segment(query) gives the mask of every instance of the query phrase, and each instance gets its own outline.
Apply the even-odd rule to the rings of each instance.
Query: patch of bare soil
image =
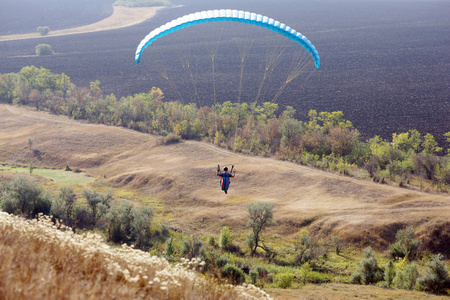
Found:
[[[66,164],[86,170],[88,174],[107,182],[113,186],[130,186],[140,189],[145,196],[161,198],[174,217],[171,226],[192,233],[203,234],[208,232],[217,234],[222,226],[245,228],[247,214],[246,203],[264,201],[275,203],[277,225],[270,228],[270,235],[276,237],[295,236],[305,227],[323,237],[338,235],[343,239],[361,246],[369,245],[379,249],[385,249],[394,241],[396,230],[412,225],[428,249],[449,255],[450,229],[448,217],[450,213],[450,199],[449,195],[424,193],[346,177],[279,160],[235,154],[207,143],[188,141],[168,146],[160,145],[161,137],[140,133],[123,128],[83,123],[60,116],[7,105],[0,105],[0,162],[13,163],[27,163],[32,160],[37,167],[54,167],[63,168]],[[219,188],[219,181],[215,174],[217,165],[225,166],[234,164],[237,171],[227,196]],[[34,138],[33,150],[28,150],[27,137]]]
[[[52,31],[49,32],[45,37],[57,36],[75,34],[109,30],[117,29],[138,24],[153,17],[159,9],[164,7],[140,7],[136,8],[128,7],[114,6],[113,14],[109,17],[95,23],[74,28]],[[20,39],[41,38],[40,34],[36,32],[37,33],[10,35],[0,36],[0,41],[16,40]]]

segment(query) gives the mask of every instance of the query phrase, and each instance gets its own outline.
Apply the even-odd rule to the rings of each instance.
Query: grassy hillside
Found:
[[[415,226],[418,237],[423,240],[422,247],[433,252],[448,252],[450,225],[448,219],[450,212],[450,196],[426,193],[377,184],[372,182],[341,176],[278,160],[235,154],[205,143],[189,141],[167,146],[160,145],[161,137],[154,136],[116,127],[81,123],[62,117],[11,106],[0,105],[0,125],[3,129],[0,138],[0,162],[28,164],[32,160],[37,167],[63,168],[66,164],[80,168],[97,179],[96,185],[132,188],[135,192],[131,199],[157,203],[172,228],[182,230],[188,234],[219,234],[221,226],[229,226],[235,234],[246,230],[246,203],[264,201],[274,203],[276,208],[275,218],[277,225],[269,227],[270,243],[296,236],[301,229],[307,229],[325,239],[338,234],[344,241],[357,246],[371,246],[384,251],[395,239],[395,231],[406,226]],[[234,164],[238,172],[227,196],[219,190],[215,169],[218,163],[222,166]],[[27,137],[34,137],[33,151],[28,149]]]
[[[312,272],[309,276],[318,276],[319,282],[328,282],[333,275],[333,283],[318,285],[295,283],[289,291],[276,289],[270,284],[265,288],[273,297],[281,299],[315,299],[319,293],[324,299],[340,299],[356,296],[366,299],[385,299],[390,296],[399,299],[439,298],[422,293],[346,284],[355,267],[360,255],[357,248],[369,245],[386,253],[389,245],[393,243],[397,230],[412,225],[422,242],[422,250],[447,254],[448,249],[450,197],[443,195],[417,192],[346,177],[278,160],[236,154],[205,143],[189,141],[171,145],[163,145],[161,137],[110,126],[89,124],[21,107],[0,105],[0,163],[6,164],[0,173],[0,180],[9,180],[15,176],[8,165],[33,163],[36,167],[64,169],[66,165],[84,170],[94,181],[86,182],[68,178],[63,182],[53,181],[48,174],[58,171],[32,176],[52,191],[60,185],[73,184],[78,195],[83,187],[93,188],[101,192],[113,189],[115,198],[129,200],[137,204],[151,204],[155,209],[157,219],[184,236],[217,237],[223,225],[229,227],[235,243],[242,244],[248,229],[246,204],[253,202],[266,201],[275,204],[275,222],[264,234],[265,245],[278,252],[281,257],[292,255],[294,241],[305,228],[320,239],[321,246],[331,245],[331,236],[339,236],[347,245],[341,256],[330,251],[320,267],[324,273]],[[167,273],[179,272],[164,261],[128,248],[114,250],[104,245],[96,238],[89,250],[99,254],[93,263],[77,255],[85,250],[72,247],[71,241],[55,248],[55,242],[45,238],[34,240],[31,236],[44,227],[50,229],[46,220],[33,229],[13,232],[18,227],[10,224],[2,238],[4,266],[0,282],[11,289],[1,288],[6,298],[17,293],[26,297],[26,285],[39,279],[36,274],[48,273],[48,283],[57,282],[61,293],[66,293],[69,281],[81,282],[86,286],[73,288],[77,293],[122,298],[129,294],[140,295],[155,291],[140,277],[136,280],[135,265],[129,266],[130,275],[109,276],[105,273],[117,257],[119,266],[130,263],[120,255],[143,258],[146,264],[150,261],[167,266]],[[227,196],[219,190],[214,168],[219,162],[221,166],[234,164],[238,172]],[[263,264],[271,274],[286,272],[303,273],[302,268],[297,269],[268,264],[261,258],[231,258],[242,266]],[[187,279],[178,279],[183,282],[183,293],[190,295],[196,293]],[[6,223],[32,224],[2,214]],[[26,260],[21,259],[30,248],[43,250]],[[50,285],[40,289],[38,296],[54,295]],[[26,276],[18,280],[9,270],[21,269]],[[145,265],[149,282],[156,273],[151,266]],[[385,265],[387,255],[377,255],[381,267]],[[421,275],[425,272],[424,263],[429,260],[426,255],[420,266]],[[214,293],[222,291],[222,287],[208,286]],[[180,290],[173,290],[172,298],[179,298]],[[49,231],[49,236],[65,235]],[[33,140],[32,147],[27,141],[30,136]],[[112,283],[114,288],[102,289]],[[236,289],[236,295],[240,295],[242,289]],[[74,239],[90,239],[70,236]],[[325,273],[330,270],[334,275]]]

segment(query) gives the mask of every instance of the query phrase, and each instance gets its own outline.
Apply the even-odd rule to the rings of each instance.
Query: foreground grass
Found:
[[[234,286],[219,284],[199,276],[180,264],[172,266],[165,259],[151,256],[147,253],[124,246],[120,248],[112,248],[102,242],[101,238],[94,234],[77,235],[61,226],[54,225],[48,217],[42,217],[38,220],[28,221],[21,218],[0,212],[0,281],[0,299],[88,299],[138,299],[145,298],[168,299],[265,299],[271,298],[264,292],[253,286]]]

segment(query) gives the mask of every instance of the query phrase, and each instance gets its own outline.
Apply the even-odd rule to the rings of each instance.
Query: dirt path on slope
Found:
[[[4,41],[24,39],[35,38],[42,38],[65,35],[84,33],[109,30],[117,29],[138,24],[153,17],[160,9],[164,8],[163,6],[157,7],[143,7],[133,8],[129,7],[113,6],[113,14],[109,17],[95,23],[83,26],[61,30],[50,31],[45,37],[42,37],[38,32],[34,33],[11,35],[0,36],[0,41]]]

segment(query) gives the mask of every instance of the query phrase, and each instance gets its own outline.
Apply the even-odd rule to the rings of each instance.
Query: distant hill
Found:
[[[414,226],[424,249],[449,255],[450,233],[450,197],[377,184],[372,182],[341,176],[278,160],[236,154],[205,143],[189,141],[167,146],[161,144],[161,137],[110,126],[87,124],[59,116],[6,105],[0,105],[0,162],[13,163],[27,163],[32,159],[36,166],[62,168],[67,164],[73,167],[78,167],[113,186],[129,186],[151,197],[157,197],[171,214],[170,226],[194,234],[218,233],[223,225],[245,229],[247,212],[245,206],[248,202],[265,201],[274,203],[276,207],[275,219],[278,225],[268,228],[269,236],[296,236],[301,229],[306,228],[322,237],[338,235],[347,242],[357,246],[370,246],[384,250],[394,241],[397,230],[409,226]],[[228,195],[220,192],[215,170],[218,163],[222,166],[234,164],[237,172]],[[28,151],[27,140],[31,136],[34,140],[33,151]]]

